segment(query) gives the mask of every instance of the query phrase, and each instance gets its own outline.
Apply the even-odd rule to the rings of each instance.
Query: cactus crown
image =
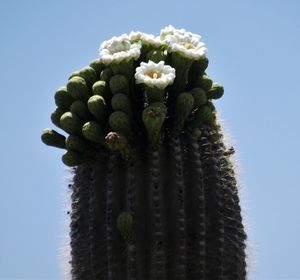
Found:
[[[208,65],[205,45],[200,40],[200,36],[184,30],[167,27],[156,37],[139,32],[133,32],[116,37],[104,42],[100,47],[100,58],[95,60],[88,66],[71,74],[66,85],[58,89],[54,96],[57,107],[50,117],[53,123],[69,135],[65,136],[52,129],[44,129],[42,136],[42,140],[45,144],[67,150],[62,159],[67,166],[74,166],[94,160],[95,151],[99,149],[105,149],[117,151],[127,160],[134,158],[134,150],[147,148],[158,149],[165,134],[176,133],[185,130],[190,131],[196,138],[200,136],[199,129],[206,125],[218,127],[215,114],[216,110],[211,100],[219,98],[223,95],[223,87],[213,82],[205,71]]]

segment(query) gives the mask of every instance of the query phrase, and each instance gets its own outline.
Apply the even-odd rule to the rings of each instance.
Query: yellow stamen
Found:
[[[186,43],[185,42],[184,47],[188,49],[192,49],[195,48],[193,44],[189,43]]]
[[[161,73],[158,71],[151,71],[146,74],[147,75],[153,79],[157,79],[161,77]]]

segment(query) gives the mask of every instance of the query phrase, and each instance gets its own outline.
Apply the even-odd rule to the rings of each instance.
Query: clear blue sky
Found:
[[[60,161],[62,151],[43,145],[40,140],[41,131],[46,127],[53,127],[50,121],[50,113],[55,109],[53,95],[58,87],[65,84],[70,73],[86,65],[98,55],[98,47],[101,42],[113,36],[136,30],[158,35],[160,29],[169,24],[200,34],[207,45],[210,62],[208,72],[214,80],[224,85],[226,95],[216,105],[239,153],[240,175],[243,192],[242,204],[247,216],[248,233],[251,244],[251,279],[263,280],[284,279],[300,279],[299,265],[300,237],[300,190],[299,181],[300,95],[298,82],[300,73],[300,0],[210,1],[193,0],[179,1],[136,1],[54,0],[50,1],[32,0],[23,1],[0,0],[0,61],[1,101],[0,120],[1,124],[0,191],[0,279],[62,279],[58,252],[67,233],[65,200],[67,195],[68,170]]]

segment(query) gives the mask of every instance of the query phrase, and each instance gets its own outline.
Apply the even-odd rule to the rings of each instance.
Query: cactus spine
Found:
[[[246,280],[246,234],[244,230],[237,184],[230,157],[234,150],[225,146],[221,127],[216,116],[216,109],[212,101],[223,96],[224,90],[222,86],[212,81],[205,71],[208,65],[205,48],[198,35],[168,26],[162,30],[159,38],[140,33],[115,37],[100,46],[100,60],[95,60],[88,66],[71,74],[66,86],[59,88],[55,94],[55,103],[57,107],[51,116],[52,123],[69,135],[64,135],[52,129],[45,129],[41,138],[45,144],[67,150],[61,158],[65,164],[73,168],[74,180],[69,186],[72,191],[70,218],[71,273],[74,280],[106,279],[141,280]]]

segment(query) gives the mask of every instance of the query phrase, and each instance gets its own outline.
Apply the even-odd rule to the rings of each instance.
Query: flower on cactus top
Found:
[[[184,57],[194,60],[196,60],[206,55],[207,49],[204,43],[200,41],[200,39],[188,33],[184,34],[185,35],[177,34],[167,36],[165,40],[169,46],[169,51],[178,53]]]
[[[149,87],[152,88],[165,89],[168,85],[172,84],[175,78],[175,69],[168,65],[164,65],[164,61],[160,61],[159,63],[155,63],[149,59],[149,63],[141,62],[141,66],[136,68],[135,78],[137,84],[144,84]]]
[[[142,40],[141,39],[141,38],[144,33],[143,33],[139,31],[131,31],[128,36],[129,39],[131,43],[137,42]]]
[[[100,55],[100,61],[101,61],[105,64],[114,63],[118,63],[125,60],[126,61],[133,59],[135,60],[139,58],[141,51],[141,42],[131,43],[128,34],[124,34],[118,37],[114,36],[110,40],[104,41],[101,45],[99,49]]]
[[[201,38],[201,36],[187,31],[184,29],[177,29],[171,25],[168,25],[160,31],[160,36],[161,40],[168,38],[166,37],[178,34],[176,35],[188,35],[194,37],[196,39],[200,40]]]
[[[142,43],[151,45],[154,47],[158,47],[163,46],[161,45],[167,46],[165,42],[162,40],[161,40],[160,36],[155,36],[151,34],[143,33],[139,31],[135,32],[136,31],[132,31],[128,36],[130,40],[133,44],[133,42],[141,41]]]

